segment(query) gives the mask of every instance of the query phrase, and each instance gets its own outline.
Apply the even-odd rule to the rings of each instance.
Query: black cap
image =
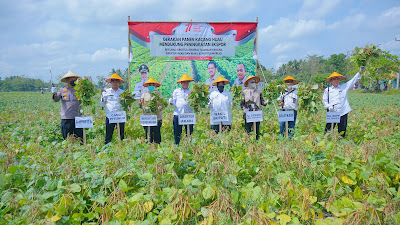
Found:
[[[144,64],[139,67],[139,71],[140,73],[145,72],[149,72],[149,71],[148,67]]]

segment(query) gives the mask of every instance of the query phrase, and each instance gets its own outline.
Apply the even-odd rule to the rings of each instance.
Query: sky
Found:
[[[12,1],[0,0],[0,77],[3,79],[10,76],[22,75],[47,81],[54,80],[70,70],[81,76],[107,76],[112,68],[123,69],[128,68],[128,32],[127,21],[129,16],[132,21],[216,21],[220,22],[255,21],[258,17],[258,59],[265,67],[277,69],[281,64],[296,59],[304,59],[309,55],[321,55],[328,58],[331,54],[349,54],[354,47],[361,47],[367,44],[379,44],[382,49],[400,56],[400,0],[288,0],[284,1],[254,0],[114,0],[26,0]]]

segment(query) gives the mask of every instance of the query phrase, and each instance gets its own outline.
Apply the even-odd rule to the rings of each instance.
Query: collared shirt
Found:
[[[140,100],[142,102],[142,106],[141,107],[146,110],[144,111],[149,111],[148,103],[151,99],[151,93],[152,92],[148,91],[144,93],[143,93]],[[157,120],[162,120],[162,110],[159,110],[157,113]],[[144,112],[144,115],[150,115],[153,113],[149,112]],[[160,96],[162,99],[162,97],[161,93],[157,91],[157,92]]]
[[[350,112],[351,110],[349,103],[347,98],[348,90],[352,88],[353,86],[361,77],[360,73],[357,73],[351,80],[343,84],[339,84],[336,88],[333,86],[326,88],[323,95],[323,101],[324,107],[328,109],[329,111],[340,112],[341,116],[342,116]]]
[[[243,91],[244,98],[241,102],[240,104],[241,108],[245,107],[246,109],[253,110],[255,109],[257,111],[261,110],[261,105],[266,105],[264,100],[262,96],[262,94],[259,90],[251,88],[248,88]]]
[[[149,91],[148,88],[143,86],[143,85],[145,82],[146,81],[142,80],[136,83],[133,93],[131,94],[133,95],[134,93],[134,98],[136,99],[140,99],[142,94],[148,91]]]
[[[57,102],[61,99],[61,109],[60,116],[61,114],[61,119],[76,119],[74,118],[81,115],[80,111],[81,107],[81,103],[77,98],[75,94],[76,90],[74,88],[65,87],[61,88],[60,88],[53,98],[54,101]]]
[[[191,91],[188,87],[186,90],[182,88],[178,88],[176,89],[175,89],[172,95],[172,98],[169,99],[169,103],[175,106],[175,110],[173,114],[173,115],[177,115],[185,113],[193,113],[193,110],[188,103],[189,103],[189,96]]]
[[[123,111],[121,105],[119,101],[120,96],[123,92],[123,90],[118,88],[118,89],[119,90],[115,91],[111,88],[106,89],[106,91],[102,92],[100,106],[103,107],[105,106],[106,114],[107,118],[111,112]]]
[[[281,93],[280,97],[278,97],[278,101],[284,102],[283,109],[288,110],[298,110],[299,105],[298,104],[299,97],[297,96],[298,90],[293,89],[290,91],[285,90],[285,93]]]
[[[210,78],[206,80],[205,84],[209,86],[208,92],[211,93],[214,91],[218,91],[217,87],[212,85],[214,82],[214,81],[219,77],[215,74],[213,79],[212,80],[210,76]]]
[[[231,125],[232,115],[231,110],[232,100],[230,92],[224,90],[221,94],[219,91],[213,91],[209,96],[210,101],[208,105],[208,107],[210,110],[210,124],[213,125],[217,125],[220,123],[218,122],[214,122],[212,119],[213,112],[225,111],[228,112],[228,121],[222,122],[223,125]]]
[[[246,75],[243,79],[243,80],[240,81],[239,77],[238,79],[237,77],[233,84],[233,86],[242,86],[242,89],[246,88],[244,86],[244,82],[246,81],[247,77]]]

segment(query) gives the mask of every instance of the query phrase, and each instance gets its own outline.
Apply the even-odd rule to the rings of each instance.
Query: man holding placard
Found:
[[[192,78],[185,74],[181,75],[183,76],[176,82],[181,84],[181,88],[179,88],[175,89],[172,95],[172,98],[169,99],[169,104],[173,105],[175,106],[175,110],[173,114],[174,118],[173,119],[174,134],[175,144],[177,145],[180,143],[183,125],[179,124],[179,114],[193,113],[193,109],[190,107],[189,102],[189,97],[191,90],[190,92],[189,86],[190,82],[194,81]],[[190,135],[192,134],[193,130],[193,124],[189,124],[191,125],[185,125],[186,133]]]
[[[225,85],[231,83],[226,79],[221,76],[219,76],[212,85],[217,87],[217,91],[214,91],[210,93],[208,107],[210,110],[210,119],[211,129],[215,131],[217,134],[221,131],[228,130],[228,132],[231,128],[231,124],[232,116],[231,110],[232,100],[230,92],[224,90]]]
[[[247,133],[251,133],[252,129],[255,130],[257,141],[259,138],[259,131],[260,121],[262,121],[262,114],[261,105],[267,105],[268,102],[263,100],[262,93],[258,90],[257,85],[260,81],[260,77],[256,76],[250,76],[245,80],[244,86],[247,87],[243,92],[244,98],[241,102],[240,105],[244,112],[245,125],[245,129]],[[252,118],[255,118],[254,122],[247,121],[248,116],[246,112],[252,112],[253,110],[257,114],[252,113]]]
[[[162,85],[155,80],[156,79],[150,78],[142,85],[147,88],[148,88],[148,91],[142,94],[142,95],[139,102],[139,106],[145,111],[144,115],[150,115],[156,112],[151,112],[150,103],[152,99],[152,95],[153,93],[158,94],[161,99],[162,97],[161,93],[157,91],[157,88],[161,86]],[[156,107],[157,122],[157,126],[143,126],[144,129],[146,134],[146,139],[151,143],[156,142],[154,143],[160,144],[161,142],[161,137],[162,115],[162,106],[161,104]]]
[[[125,122],[119,123],[113,123],[114,116],[112,115],[118,112],[122,111],[121,105],[119,101],[120,96],[123,92],[123,90],[119,88],[120,83],[121,84],[125,82],[120,76],[115,73],[104,81],[111,84],[111,88],[106,89],[102,94],[101,99],[100,106],[106,108],[106,127],[105,144],[111,142],[115,126],[117,126],[119,134],[120,139],[123,140],[124,138],[124,128]]]
[[[326,82],[331,82],[333,85],[325,89],[323,96],[323,102],[324,106],[327,110],[328,113],[331,112],[339,113],[340,117],[340,120],[338,124],[338,131],[340,135],[344,138],[346,134],[347,122],[348,114],[351,110],[347,97],[348,92],[361,77],[361,73],[363,66],[356,75],[349,81],[343,84],[338,84],[346,77],[334,71],[326,80]],[[332,128],[332,123],[326,123],[325,133]],[[334,122],[333,129],[336,124]]]
[[[74,135],[82,140],[83,138],[83,128],[75,128],[75,117],[81,116],[81,102],[77,98],[75,94],[76,90],[74,88],[76,80],[81,77],[70,71],[61,78],[61,82],[67,83],[67,87],[63,87],[58,90],[54,87],[51,88],[53,95],[52,97],[53,101],[57,102],[61,100],[61,132],[64,139],[71,135]]]
[[[297,80],[290,76],[287,76],[284,80],[283,78],[284,83],[285,83],[287,88],[286,88],[284,93],[281,93],[280,97],[277,100],[281,102],[277,105],[281,106],[282,111],[288,111],[293,113],[293,120],[285,120],[284,122],[280,122],[280,130],[279,134],[284,135],[285,130],[286,132],[290,138],[293,136],[293,131],[294,131],[297,114],[298,106],[299,108],[298,101],[299,99],[297,95],[298,91],[296,89],[298,82]]]

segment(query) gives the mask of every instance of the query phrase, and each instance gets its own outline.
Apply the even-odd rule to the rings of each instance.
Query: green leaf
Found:
[[[81,191],[81,188],[79,184],[73,183],[75,184],[71,184],[69,187],[71,191],[71,192],[76,193]]]
[[[191,184],[193,180],[194,175],[192,174],[185,174],[185,175],[183,179],[183,184],[186,186]]]
[[[361,188],[357,186],[354,191],[353,194],[353,198],[356,199],[362,199],[363,197],[363,191],[360,189]]]
[[[198,179],[194,179],[191,184],[193,186],[200,186],[204,183],[202,182]]]
[[[202,194],[203,198],[207,200],[211,198],[215,193],[214,189],[211,186],[207,185],[207,186],[202,192]]]
[[[153,177],[151,173],[145,173],[139,176],[139,177],[144,180],[148,181],[152,179],[152,177]]]
[[[291,217],[285,214],[280,214],[282,215],[277,216],[278,221],[279,219],[280,225],[285,225],[289,222],[291,221]]]

